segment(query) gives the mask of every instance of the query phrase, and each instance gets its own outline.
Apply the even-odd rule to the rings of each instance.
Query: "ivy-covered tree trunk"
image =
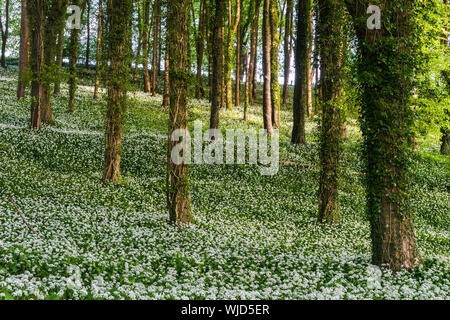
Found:
[[[102,46],[103,41],[102,37],[103,29],[103,0],[99,0],[98,15],[97,36],[96,59],[96,70],[95,77],[94,94],[93,99],[98,99],[99,94],[100,74],[100,69],[102,65],[101,63],[102,55]]]
[[[172,133],[176,130],[182,129],[187,130],[188,126],[188,91],[190,67],[188,52],[189,40],[189,12],[190,0],[168,0],[168,17],[167,21],[169,62],[170,92],[168,160],[167,189],[167,200],[170,219],[179,226],[191,222],[191,209],[189,191],[188,166],[184,163],[176,164],[172,161],[171,156],[172,149],[178,142],[171,139]]]
[[[144,92],[148,93],[151,91],[151,87],[149,69],[148,65],[149,63],[149,40],[150,20],[149,22],[150,16],[150,0],[144,0],[143,26],[142,37],[143,62],[144,76]]]
[[[312,31],[310,27],[310,23],[309,18],[311,14],[311,0],[299,0],[297,10],[297,39],[295,49],[295,64],[296,72],[293,105],[293,128],[291,140],[292,144],[306,144],[305,121],[305,114],[307,106],[307,94],[308,68],[308,54],[310,42],[308,40],[311,36]]]
[[[25,77],[25,73],[29,65],[29,50],[30,52],[29,43],[29,26],[28,17],[27,0],[21,0],[21,28],[20,39],[19,62],[19,74],[18,79],[17,98],[23,98],[25,95],[26,81]]]
[[[55,60],[57,49],[56,42],[59,31],[65,23],[66,12],[69,0],[50,0],[45,2],[44,6],[45,10],[46,18],[44,30],[44,58],[43,79],[44,77],[41,113],[42,121],[49,124],[53,123],[51,108],[51,89],[50,84],[54,82],[52,79],[55,73]]]
[[[264,78],[263,101],[263,113],[264,127],[267,131],[268,136],[273,134],[272,119],[272,108],[271,85],[271,37],[270,14],[270,0],[264,0],[263,17],[263,70]]]
[[[44,0],[34,0],[29,2],[27,6],[30,30],[32,30],[30,40],[30,51],[31,55],[30,64],[32,74],[31,89],[31,112],[30,127],[36,130],[40,130],[42,126],[41,119],[42,98],[43,94],[42,80],[42,73],[44,62],[44,27],[45,21]]]
[[[270,56],[271,64],[271,96],[272,118],[272,123],[274,128],[280,128],[280,88],[278,80],[278,62],[279,38],[278,27],[279,25],[278,0],[270,0],[270,23],[271,33],[271,58]]]
[[[292,39],[293,27],[294,5],[294,0],[287,0],[287,6],[285,20],[284,46],[284,81],[282,97],[282,104],[287,105],[289,83],[291,62],[292,54]]]
[[[342,2],[334,0],[318,0],[319,10],[319,46],[321,62],[322,107],[320,162],[321,166],[319,188],[319,221],[330,223],[335,223],[339,220],[338,192],[339,160],[341,137],[341,120],[340,109],[342,89],[344,45],[345,39],[343,30],[345,6]],[[302,108],[305,112],[307,105],[307,81],[309,72],[307,63],[308,51],[306,46],[305,54],[304,76],[302,85],[304,89],[304,96]],[[310,29],[310,9],[304,20],[305,28]],[[312,35],[309,31],[305,41],[309,45],[308,37]],[[307,0],[308,7],[311,1]]]
[[[152,96],[156,96],[156,92],[158,75],[158,68],[157,64],[158,60],[159,36],[160,22],[161,18],[160,17],[160,4],[159,0],[155,0],[153,7],[153,42],[152,65]]]
[[[107,39],[108,43],[109,67],[107,81],[108,92],[107,119],[107,124],[105,138],[105,147],[104,162],[103,181],[119,182],[121,175],[120,166],[122,146],[122,122],[126,107],[126,100],[131,57],[131,21],[133,9],[133,0],[108,0],[107,11],[108,34]]]
[[[359,76],[362,89],[362,128],[364,139],[366,161],[367,197],[368,214],[370,219],[373,252],[372,259],[374,264],[387,267],[395,271],[405,268],[413,268],[420,259],[415,240],[415,233],[408,203],[409,185],[407,180],[408,164],[413,136],[411,131],[412,121],[412,113],[409,103],[413,86],[414,72],[417,61],[416,29],[414,23],[414,6],[418,5],[418,1],[405,0],[391,1],[385,0],[377,2],[382,14],[381,29],[368,30],[365,17],[369,1],[347,1],[348,7],[353,19],[357,33],[360,53]]]
[[[219,116],[221,104],[221,100],[223,89],[223,72],[224,48],[223,44],[224,18],[226,11],[225,1],[219,0],[215,0],[214,17],[214,23],[212,51],[213,65],[212,71],[213,71],[211,94],[211,104],[210,127],[212,129],[217,129],[219,125]]]

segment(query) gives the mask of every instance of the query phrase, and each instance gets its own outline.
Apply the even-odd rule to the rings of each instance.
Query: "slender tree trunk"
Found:
[[[245,95],[244,114],[244,121],[247,122],[248,120],[248,104],[249,106],[250,84],[251,80],[249,78],[249,63],[248,59],[249,55],[249,51],[247,50],[246,49],[245,58],[245,69],[246,67],[245,74],[246,78],[245,85]]]
[[[234,41],[239,23],[240,19],[240,0],[236,0],[235,11],[235,15],[233,20],[232,9],[232,0],[229,0],[228,10],[229,14],[228,22],[228,26],[226,38],[225,63],[225,69],[224,67],[225,77],[226,101],[226,105],[227,109],[232,109],[232,85],[231,74],[233,62],[233,49]]]
[[[22,0],[21,5],[21,29],[20,40],[19,63],[19,74],[18,79],[17,98],[23,98],[25,95],[26,82],[25,77],[25,73],[29,65],[29,27],[27,10],[27,0]]]
[[[179,226],[190,222],[192,218],[189,193],[188,168],[185,163],[175,164],[170,154],[179,141],[172,141],[171,137],[173,132],[180,129],[187,130],[188,126],[188,80],[190,71],[189,69],[190,65],[188,56],[189,36],[189,12],[190,0],[169,0],[168,5],[168,38],[170,89],[169,132],[168,164],[167,183],[167,200],[170,219]]]
[[[221,100],[223,89],[223,59],[224,55],[223,40],[223,32],[224,18],[226,11],[225,1],[219,0],[215,0],[214,22],[213,41],[213,46],[212,50],[213,58],[213,66],[212,89],[212,99],[211,106],[210,127],[212,129],[218,129],[219,123],[219,116],[221,104]]]
[[[264,127],[267,131],[268,136],[273,134],[272,121],[272,110],[271,87],[271,37],[270,14],[270,0],[264,0],[263,17],[263,65],[264,81],[263,104],[263,113]]]
[[[321,134],[321,149],[320,154],[321,168],[319,188],[319,220],[323,222],[334,223],[339,220],[338,191],[339,162],[341,138],[341,118],[339,106],[342,93],[343,59],[344,41],[343,23],[344,9],[343,4],[332,0],[319,0],[319,30],[321,67],[322,78],[321,83],[323,91]],[[305,103],[302,108],[307,108],[307,79],[309,72],[306,62],[304,83],[305,93]],[[305,22],[308,29],[310,28],[310,20],[309,16],[305,16]],[[308,50],[305,51],[306,59],[308,56]],[[310,43],[307,38],[305,43]],[[311,2],[308,0],[308,7]]]
[[[307,113],[308,117],[312,117],[313,115],[313,111],[312,90],[312,82],[314,75],[314,69],[311,62],[313,51],[313,14],[311,13],[309,18],[310,20],[310,34],[308,39],[309,43],[308,49],[307,66],[308,73],[307,74],[308,78],[307,83]]]
[[[143,53],[143,57],[144,79],[144,92],[148,93],[151,91],[150,78],[149,70],[148,66],[149,62],[149,39],[150,21],[149,23],[150,15],[150,0],[144,0],[144,13],[143,22],[144,20],[142,38],[143,46],[142,44]]]
[[[293,29],[293,18],[294,0],[287,0],[287,7],[285,21],[284,47],[284,75],[283,96],[282,101],[283,105],[287,105],[288,94],[290,71],[290,64],[292,56],[291,44],[291,40]]]
[[[257,87],[257,61],[258,39],[259,21],[261,4],[263,0],[255,0],[255,11],[254,18],[252,23],[251,36],[251,48],[250,61],[249,74],[251,82],[250,83],[250,89],[249,103],[252,104],[254,103],[254,99],[256,99]]]
[[[157,63],[158,59],[159,37],[160,14],[160,5],[159,0],[155,0],[153,8],[153,43],[152,66],[152,96],[156,96],[157,81],[158,75],[158,70]]]
[[[108,90],[107,125],[106,129],[103,180],[108,181],[116,182],[120,181],[121,174],[120,167],[122,144],[122,120],[126,107],[126,93],[127,81],[130,69],[131,53],[131,21],[133,9],[133,5],[132,0],[108,0],[107,10],[108,32],[108,51],[109,57]]]
[[[9,12],[10,2],[11,1],[7,0],[5,2],[5,26],[3,26],[3,22],[2,21],[3,19],[0,15],[0,25],[2,42],[1,51],[1,66],[6,69],[6,60],[5,56],[6,52],[6,46],[8,38],[9,32]]]
[[[169,57],[167,41],[166,40],[165,65],[164,84],[163,105],[162,103],[163,108],[168,108],[169,106],[169,98],[170,100],[169,91]]]
[[[97,100],[99,95],[100,73],[100,69],[102,65],[101,62],[102,53],[101,50],[102,46],[103,20],[103,0],[99,0],[98,24],[97,35],[96,61],[96,68],[95,81],[94,94],[93,98]]]
[[[204,43],[205,33],[208,31],[205,27],[205,23],[207,11],[207,0],[202,0],[200,6],[200,14],[196,45],[197,49],[197,63],[196,86],[196,90],[195,95],[196,99],[200,99],[204,95],[204,91],[202,83],[202,68],[204,49]]]
[[[30,30],[33,30],[30,41],[31,43],[31,56],[30,65],[32,73],[31,90],[31,112],[30,127],[36,130],[40,130],[42,126],[41,121],[41,113],[43,89],[42,86],[42,73],[44,61],[44,27],[45,21],[44,4],[44,0],[35,0],[29,2],[27,7],[28,11],[29,24]]]
[[[136,83],[138,78],[138,67],[141,60],[142,39],[142,0],[137,0],[137,9],[138,15],[137,19],[138,27],[138,37],[137,41],[138,43],[135,61],[135,65],[133,75],[133,82]]]
[[[441,127],[441,130],[440,130],[442,134],[441,143],[440,153],[443,155],[450,155],[450,128],[446,127]],[[447,48],[447,52],[450,52],[449,50],[448,31],[449,26],[448,25],[448,21],[446,21],[444,39],[443,45]],[[447,83],[447,87],[450,88],[450,78],[449,71],[445,70],[443,73],[443,75]],[[445,117],[450,117],[450,110],[446,109],[448,110],[445,110]],[[448,0],[444,0],[444,5],[448,5]]]
[[[58,35],[56,64],[58,71],[57,70],[58,74],[55,80],[54,87],[54,95],[59,95],[61,91],[61,79],[62,67],[63,59],[64,39],[64,26],[62,26]]]
[[[305,121],[305,115],[307,107],[307,84],[309,71],[308,66],[308,56],[311,33],[310,25],[311,5],[311,0],[299,0],[297,11],[297,38],[295,50],[295,66],[296,70],[295,85],[293,105],[293,129],[291,142],[294,144],[306,144]]]
[[[240,104],[240,70],[241,64],[240,60],[241,56],[241,20],[239,16],[239,20],[237,22],[237,26],[236,33],[237,37],[236,44],[236,54],[235,52],[236,58],[236,76],[235,85],[236,83],[235,92],[235,102],[234,104],[237,108]],[[237,5],[240,5],[239,14],[242,10],[242,2],[238,1]]]
[[[278,4],[278,0],[270,0],[270,15],[271,41],[271,95],[272,117],[272,123],[275,128],[280,128],[280,87],[278,81],[278,61],[279,39],[278,29],[279,23]]]
[[[85,63],[85,67],[88,71],[90,68],[90,44],[91,40],[90,23],[91,2],[90,0],[89,0],[87,0],[87,27],[87,37],[86,50]]]

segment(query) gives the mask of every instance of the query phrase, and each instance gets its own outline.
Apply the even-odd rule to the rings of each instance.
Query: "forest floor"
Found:
[[[343,146],[339,201],[342,217],[340,225],[331,227],[317,222],[318,157],[317,123],[308,121],[308,146],[290,146],[289,137],[292,123],[290,110],[282,111],[283,126],[280,131],[280,171],[275,176],[262,176],[257,166],[248,165],[190,165],[190,191],[195,222],[181,231],[169,224],[165,196],[167,110],[161,109],[161,96],[151,97],[142,93],[132,94],[126,116],[122,162],[123,180],[119,185],[101,183],[106,100],[91,100],[93,89],[85,80],[79,85],[74,115],[67,113],[67,87],[63,85],[63,95],[53,98],[54,127],[45,126],[41,133],[28,130],[30,98],[18,101],[15,96],[17,74],[15,68],[0,73],[0,299],[257,299],[450,299],[450,158],[439,155],[439,135],[437,131],[419,139],[420,150],[414,152],[411,165],[411,206],[423,265],[415,270],[393,274],[370,264],[369,224],[365,215],[365,200],[361,154],[362,139],[355,120],[349,123],[349,137]],[[221,112],[221,128],[261,128],[261,106],[251,106],[249,124],[242,122],[242,108]],[[190,122],[199,119],[208,125],[209,107],[208,101],[190,100]],[[29,222],[28,228],[21,215]]]

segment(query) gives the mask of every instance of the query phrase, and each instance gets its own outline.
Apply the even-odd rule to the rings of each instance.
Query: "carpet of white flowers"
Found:
[[[67,88],[63,87],[63,95],[53,98],[54,125],[36,133],[28,129],[29,98],[19,101],[15,98],[16,70],[0,71],[0,299],[450,299],[450,235],[449,158],[438,154],[438,133],[421,138],[421,147],[412,160],[411,212],[414,216],[418,242],[423,262],[416,270],[394,274],[370,264],[369,226],[365,214],[365,199],[360,151],[361,138],[356,121],[349,123],[350,136],[343,149],[340,202],[343,222],[333,228],[316,222],[317,207],[318,149],[316,123],[308,122],[309,145],[295,148],[289,144],[290,112],[286,109],[282,115],[280,172],[274,176],[261,176],[258,167],[244,165],[228,166],[191,165],[190,189],[195,222],[181,231],[170,225],[165,207],[165,178],[167,110],[161,109],[161,97],[152,98],[142,93],[131,94],[126,120],[122,162],[123,180],[120,185],[101,183],[105,100],[92,101],[92,89],[87,81],[80,84],[75,114],[67,114]],[[252,106],[249,125],[241,121],[242,109],[222,112],[221,127],[226,128],[256,128],[261,126],[260,106]],[[191,120],[200,119],[207,125],[209,107],[206,101],[191,100]],[[22,212],[31,227],[26,226],[18,211]]]

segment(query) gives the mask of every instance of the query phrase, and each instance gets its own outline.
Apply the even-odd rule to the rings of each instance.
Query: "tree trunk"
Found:
[[[342,93],[343,62],[344,38],[343,25],[344,8],[342,4],[333,0],[319,0],[319,30],[321,67],[321,82],[323,93],[321,132],[321,142],[320,159],[321,165],[319,189],[319,221],[330,223],[336,223],[339,219],[338,193],[339,159],[341,139],[341,119],[339,105]],[[309,73],[307,59],[309,50],[307,45],[305,52],[304,78],[302,84],[304,88],[304,99],[303,110],[307,109],[307,84]],[[310,30],[310,1],[307,0],[308,14],[304,16],[305,27]],[[310,43],[307,37],[305,43]],[[307,32],[309,38],[311,32]]]
[[[259,22],[260,9],[262,0],[255,0],[255,9],[254,16],[252,24],[251,33],[250,57],[249,74],[249,104],[253,104],[254,100],[256,97],[256,80],[257,50]]]
[[[225,76],[226,104],[227,109],[232,109],[232,85],[231,74],[233,63],[233,49],[234,41],[239,23],[240,19],[240,0],[236,0],[235,13],[234,20],[232,13],[232,0],[229,0],[228,9],[228,25],[226,39],[225,62],[225,66],[224,70]]]
[[[19,74],[18,79],[17,98],[23,98],[25,95],[26,82],[25,77],[25,73],[28,67],[29,63],[29,29],[27,9],[27,0],[22,0],[21,5],[21,28],[20,41],[19,64]]]
[[[207,11],[207,0],[202,0],[200,6],[200,14],[196,45],[197,51],[197,63],[196,86],[196,90],[195,95],[196,99],[200,99],[204,95],[204,91],[202,83],[202,68],[204,49],[204,45],[205,33],[208,31],[205,27],[205,23]]]
[[[287,0],[287,7],[285,21],[284,47],[284,77],[283,94],[282,101],[283,105],[287,105],[289,83],[290,73],[290,64],[292,56],[291,40],[292,36],[293,28],[293,9],[294,5],[293,0]]]
[[[237,29],[236,52],[235,51],[236,59],[236,67],[235,92],[235,100],[234,105],[239,108],[240,102],[240,70],[241,64],[240,66],[241,50],[241,29],[240,31],[241,25],[239,20]],[[242,2],[241,5],[241,10],[242,8]]]
[[[87,35],[86,50],[85,63],[85,67],[88,71],[90,68],[90,44],[91,40],[90,23],[91,1],[89,0],[87,0],[87,27]]]
[[[9,33],[9,13],[10,1],[6,0],[5,5],[5,25],[3,28],[2,18],[0,15],[0,25],[2,42],[1,51],[1,66],[6,69],[6,62],[5,58],[6,50],[6,46]]]
[[[131,0],[108,0],[107,12],[108,30],[108,51],[109,55],[108,88],[107,125],[106,129],[103,181],[119,182],[121,177],[120,166],[122,143],[122,119],[126,106],[126,93],[127,81],[130,69],[131,53],[131,21],[133,9],[133,4]]]
[[[293,107],[293,129],[291,142],[294,144],[306,144],[305,121],[305,115],[307,107],[307,96],[308,66],[309,38],[311,37],[310,20],[309,18],[311,14],[311,0],[300,0],[298,4],[297,13],[297,37],[295,49],[295,65],[296,71]]]
[[[190,67],[188,55],[189,37],[189,12],[190,0],[169,0],[168,5],[168,39],[170,87],[169,136],[168,161],[167,188],[167,200],[170,220],[179,226],[190,222],[192,218],[189,191],[188,167],[185,163],[175,164],[171,158],[171,152],[178,142],[171,139],[170,138],[175,130],[182,129],[187,130],[188,126],[188,90]]]
[[[313,116],[313,111],[312,90],[312,82],[314,75],[314,69],[311,62],[313,51],[313,15],[311,11],[310,18],[310,35],[308,40],[309,42],[308,50],[307,65],[308,74],[307,72],[308,79],[307,82],[307,114],[308,118]]]
[[[144,80],[144,92],[148,93],[151,91],[150,78],[149,70],[148,66],[149,60],[149,39],[150,21],[149,23],[150,15],[150,0],[144,0],[144,13],[143,22],[144,20],[142,36],[143,37],[142,41],[143,57]]]
[[[244,121],[247,122],[248,120],[248,111],[250,87],[249,72],[249,63],[248,59],[249,55],[249,51],[247,50],[246,49],[245,58],[245,74],[246,78],[245,85],[245,95],[244,114]]]
[[[61,90],[61,79],[62,67],[63,59],[64,39],[64,27],[62,27],[58,35],[56,64],[58,71],[57,70],[58,74],[55,80],[54,87],[54,95],[59,95]]]
[[[29,24],[30,30],[34,30],[31,34],[31,54],[30,65],[32,73],[31,92],[31,112],[30,127],[36,130],[40,130],[42,126],[41,121],[41,117],[42,97],[43,93],[42,86],[42,73],[44,61],[44,27],[45,21],[44,4],[44,0],[35,0],[29,2],[27,7],[28,11]]]
[[[169,106],[169,98],[170,100],[169,91],[169,60],[168,49],[167,40],[166,42],[165,62],[164,87],[163,102],[163,105],[162,103],[163,108],[168,108]]]
[[[210,125],[210,129],[217,129],[219,125],[219,116],[221,104],[221,100],[223,89],[223,59],[224,55],[223,40],[223,32],[224,18],[226,11],[225,1],[220,0],[215,0],[214,24],[213,37],[213,47],[212,49],[213,61],[212,94]]]
[[[160,5],[159,0],[155,0],[153,8],[153,43],[152,66],[152,96],[156,96],[157,81],[158,75],[158,69],[157,65],[158,57],[159,30],[160,20]]]
[[[409,104],[413,83],[417,51],[418,47],[415,42],[420,36],[415,34],[413,2],[406,0],[390,1],[384,0],[377,3],[383,11],[381,29],[367,30],[366,21],[359,18],[365,15],[367,7],[365,3],[350,1],[346,4],[353,18],[359,45],[359,75],[362,92],[362,128],[364,139],[366,162],[366,180],[369,182],[366,187],[369,219],[371,224],[372,250],[372,264],[388,267],[395,272],[403,268],[413,269],[420,259],[415,240],[415,232],[408,203],[409,187],[407,175],[412,143],[412,111]],[[395,26],[395,32],[392,32],[391,26]]]
[[[271,96],[272,118],[272,123],[275,128],[280,128],[280,87],[278,81],[278,60],[279,40],[278,27],[279,25],[278,0],[270,0],[270,13],[271,43]]]
[[[103,0],[100,0],[99,3],[98,21],[97,38],[96,59],[96,68],[95,81],[94,94],[93,98],[98,100],[99,93],[100,73],[102,53],[102,47],[103,19]]]
[[[263,65],[264,81],[263,104],[263,111],[264,129],[266,129],[269,136],[273,134],[272,121],[272,108],[271,85],[271,37],[270,14],[270,0],[264,0],[263,17]]]
[[[135,65],[133,75],[133,82],[135,83],[137,82],[138,74],[138,67],[141,60],[142,39],[142,0],[137,0],[137,10],[138,14],[137,18],[138,30],[138,37],[137,41],[138,43],[135,61]]]

